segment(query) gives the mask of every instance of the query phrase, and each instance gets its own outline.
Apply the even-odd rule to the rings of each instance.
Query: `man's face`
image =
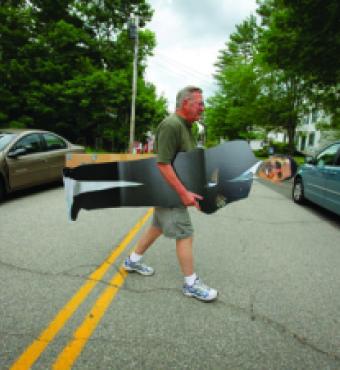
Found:
[[[182,110],[185,116],[185,119],[189,122],[194,122],[199,120],[204,110],[204,104],[202,94],[199,92],[193,92],[189,98],[185,100],[184,99]]]

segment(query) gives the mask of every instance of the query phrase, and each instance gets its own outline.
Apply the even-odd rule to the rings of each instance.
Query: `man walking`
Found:
[[[191,129],[193,123],[199,119],[204,109],[202,90],[194,86],[188,86],[178,92],[176,99],[176,111],[161,122],[157,129],[155,141],[157,156],[157,164],[161,173],[170,186],[176,191],[182,202],[183,206],[179,208],[155,208],[152,224],[138,242],[135,251],[125,260],[124,265],[125,270],[138,272],[142,275],[153,275],[154,269],[140,262],[146,251],[160,235],[176,240],[176,250],[178,259],[184,278],[183,293],[187,296],[193,297],[203,301],[211,301],[217,298],[218,292],[204,284],[198,277],[194,270],[193,255],[193,228],[187,207],[193,206],[199,209],[198,200],[203,198],[199,195],[188,191],[178,178],[172,166],[175,157],[178,152],[193,150],[196,145]]]

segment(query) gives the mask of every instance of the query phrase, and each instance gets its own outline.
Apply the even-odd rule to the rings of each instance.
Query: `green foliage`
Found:
[[[254,60],[254,52],[256,49],[257,29],[255,17],[251,17],[237,27],[237,31],[230,36],[230,40],[225,50],[221,50],[216,66],[218,71],[216,76],[219,86],[218,92],[208,101],[208,105],[206,111],[206,121],[208,128],[208,138],[214,140],[214,139],[225,138],[230,140],[239,138],[250,139],[249,132],[251,127],[256,126],[256,98],[259,93],[260,86],[257,81],[257,75]]]
[[[209,138],[209,136],[205,143],[205,147],[208,148],[214,147],[215,146],[219,144],[219,140],[218,142],[217,138]]]
[[[263,33],[263,29],[257,25],[255,17],[251,17],[236,27],[236,31],[231,36],[225,50],[220,51],[220,55],[217,64],[217,72],[216,76],[219,86],[217,93],[209,100],[206,115],[206,120],[208,127],[209,138],[242,139],[250,140],[256,136],[252,133],[259,127],[267,131],[275,129],[285,130],[288,134],[290,151],[294,151],[294,138],[295,130],[304,107],[303,103],[305,83],[294,74],[273,68],[264,61],[264,57],[259,47]]]
[[[262,149],[255,150],[253,151],[256,156],[257,157],[261,158],[265,158],[272,154],[289,155],[295,154],[294,155],[302,154],[295,150],[292,154],[289,144],[285,143],[276,142],[272,142],[265,145],[264,145]],[[271,154],[271,150],[273,151]]]
[[[293,70],[307,78],[311,78],[315,81],[323,84],[332,86],[339,82],[340,74],[340,66],[338,60],[340,53],[340,37],[339,32],[340,4],[338,0],[261,0],[258,12],[262,17],[263,23],[267,26],[263,35],[263,48],[266,52],[266,59],[272,64],[286,70]]]
[[[96,138],[101,138],[104,146],[116,150],[125,150],[128,144],[131,97],[133,46],[127,35],[125,25],[132,11],[140,15],[142,24],[150,20],[152,12],[145,0],[105,0],[105,2],[72,0],[31,0],[30,2],[22,1],[6,1],[0,3],[0,75],[2,83],[0,87],[0,127],[34,127],[55,131],[76,142],[80,139],[90,145],[94,145]],[[136,107],[136,138],[143,139],[143,134],[160,120],[166,113],[166,101],[157,97],[154,87],[144,81],[144,73],[146,66],[146,58],[151,55],[155,44],[154,34],[147,30],[139,32],[139,52],[138,89]]]
[[[339,107],[340,85],[340,66],[339,62],[340,48],[340,30],[339,26],[340,12],[340,2],[336,0],[259,0],[258,13],[262,16],[263,29],[260,47],[264,60],[274,68],[283,70],[287,73],[302,77],[305,82],[305,95],[309,100],[323,109],[331,116],[333,127],[338,128],[340,117]]]
[[[340,129],[339,88],[339,69],[338,56],[340,52],[339,16],[340,4],[337,0],[259,0],[258,14],[261,16],[262,24],[258,25],[255,17],[251,16],[237,26],[235,31],[230,37],[225,49],[221,50],[216,64],[217,70],[215,77],[219,87],[217,92],[208,102],[206,113],[206,121],[208,128],[208,139],[212,141],[222,138],[229,139],[239,138],[248,140],[252,138],[251,132],[259,128],[265,131],[278,130],[287,132],[289,144],[284,150],[293,153],[295,132],[297,126],[308,105],[312,105],[317,109],[323,109],[331,118],[332,128],[338,133]]]
[[[247,138],[250,127],[256,124],[255,116],[256,102],[256,97],[259,92],[255,74],[252,65],[235,64],[224,71],[223,76],[221,76],[220,93],[217,93],[213,98],[209,100],[206,112],[206,122],[208,126],[208,134],[217,137],[227,138],[231,140],[239,138]]]
[[[218,72],[222,72],[226,66],[234,64],[235,58],[239,60],[240,63],[248,63],[252,61],[256,51],[256,47],[258,35],[258,27],[256,23],[256,18],[252,15],[240,24],[241,25],[236,25],[236,31],[230,35],[230,40],[227,44],[227,48],[225,50],[221,50],[216,65],[218,69]],[[219,79],[218,73],[216,78]]]

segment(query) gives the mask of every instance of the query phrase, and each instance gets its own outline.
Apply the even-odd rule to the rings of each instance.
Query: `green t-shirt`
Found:
[[[181,117],[175,114],[171,114],[171,115],[164,119],[159,125],[156,132],[155,144],[155,148],[157,153],[157,162],[162,163],[172,163],[177,153],[183,151],[188,151],[194,149],[196,146],[196,142],[191,130],[191,124]]]

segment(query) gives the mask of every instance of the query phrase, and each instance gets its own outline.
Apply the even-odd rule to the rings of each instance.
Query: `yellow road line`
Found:
[[[121,268],[119,272],[114,275],[110,282],[110,284],[99,297],[82,323],[73,334],[73,338],[64,348],[57,358],[55,362],[52,366],[53,370],[63,370],[70,369],[79,356],[82,350],[98,325],[110,304],[124,282],[128,272]]]
[[[38,339],[34,340],[11,367],[10,370],[23,370],[30,369],[40,356],[45,349],[67,322],[82,303],[87,297],[114,262],[124,250],[151,215],[153,213],[153,209],[149,209],[146,213],[128,233],[123,240],[106,260],[90,275],[87,281],[70,300],[58,313],[51,322],[49,326],[39,335]]]

